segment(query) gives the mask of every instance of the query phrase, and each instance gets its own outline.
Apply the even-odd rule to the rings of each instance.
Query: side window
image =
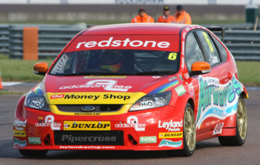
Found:
[[[203,31],[199,31],[195,33],[198,35],[198,36],[200,40],[203,47],[205,53],[206,59],[211,65],[212,66],[216,65],[216,64],[220,63],[220,59],[218,51],[214,43],[210,37],[207,32]]]
[[[191,66],[194,62],[199,61],[205,61],[205,60],[199,45],[193,33],[189,33],[186,39],[185,52],[185,60],[189,73],[191,70]]]
[[[212,37],[213,39],[219,49],[221,58],[223,62],[224,60],[224,63],[227,59],[227,52],[223,45],[213,36]]]

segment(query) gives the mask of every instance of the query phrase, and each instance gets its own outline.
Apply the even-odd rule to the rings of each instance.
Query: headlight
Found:
[[[146,110],[147,109],[156,108],[168,105],[170,101],[171,97],[171,91],[167,91],[165,92],[153,95],[147,95],[138,100],[130,109],[130,111]]]
[[[44,94],[37,94],[34,92],[29,92],[31,93],[27,94],[24,104],[26,106],[30,108],[41,110],[48,111],[50,111],[49,105],[48,105],[44,96],[42,95]]]

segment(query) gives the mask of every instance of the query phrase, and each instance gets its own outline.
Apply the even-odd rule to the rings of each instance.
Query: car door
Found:
[[[200,92],[199,77],[198,75],[193,75],[191,74],[191,70],[192,64],[199,61],[203,61],[206,62],[206,59],[204,54],[202,50],[202,45],[201,45],[195,32],[196,31],[192,31],[188,33],[185,40],[185,63],[188,71],[190,75],[190,77],[187,81],[188,87],[192,90],[194,91],[195,105],[194,113],[196,118],[199,116],[200,116],[199,108],[198,107],[200,106],[199,103]],[[203,133],[208,131],[208,130],[204,125],[201,127],[197,128],[197,135],[203,134]]]
[[[223,110],[225,109],[226,102],[225,102],[228,90],[226,85],[232,78],[232,76],[227,69],[225,61],[221,58],[219,49],[209,33],[204,30],[196,30],[196,34],[202,47],[202,50],[206,60],[211,66],[211,72],[203,75],[199,76],[199,84],[200,88],[198,112],[197,121],[197,126],[199,130],[200,128],[202,133],[208,133],[213,130],[213,134],[220,134],[224,125],[223,121],[222,121],[220,116],[224,116]],[[207,135],[210,136],[212,135]]]

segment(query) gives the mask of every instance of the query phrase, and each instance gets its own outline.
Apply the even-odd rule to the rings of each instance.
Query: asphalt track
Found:
[[[126,164],[131,165],[135,164],[154,165],[186,165],[184,164],[200,165],[256,165],[260,164],[260,94],[260,90],[253,89],[249,91],[250,98],[246,101],[246,105],[248,112],[248,124],[249,128],[247,141],[243,147],[226,147],[220,146],[217,139],[212,139],[197,143],[196,150],[192,157],[181,157],[175,154],[168,152],[139,152],[119,151],[115,152],[109,151],[97,151],[93,152],[87,151],[50,151],[45,158],[29,159],[22,157],[17,150],[12,149],[12,125],[15,107],[19,96],[9,95],[0,95],[0,165],[24,165],[22,164],[31,165],[41,165],[56,164],[54,165],[65,164],[84,164],[99,165],[103,164],[108,165],[122,165]]]

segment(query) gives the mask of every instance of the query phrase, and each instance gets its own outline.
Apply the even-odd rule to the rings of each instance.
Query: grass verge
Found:
[[[260,74],[259,70],[260,66],[260,62],[258,61],[236,61],[237,65],[239,78],[240,81],[247,86],[260,86]]]
[[[35,82],[39,81],[44,77],[42,76],[41,76],[33,74],[33,65],[38,62],[47,62],[49,65],[50,66],[53,61],[54,60],[50,60],[32,61],[27,61],[19,59],[9,59],[8,56],[2,55],[0,55],[0,69],[2,80],[3,81],[14,81],[31,82]]]
[[[24,92],[10,91],[4,90],[0,90],[0,95],[24,95],[25,93]]]

